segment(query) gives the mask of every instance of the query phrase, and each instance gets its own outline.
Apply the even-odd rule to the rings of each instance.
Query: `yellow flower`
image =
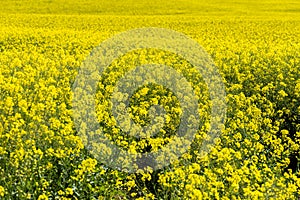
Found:
[[[131,192],[131,197],[134,197],[138,194],[134,192],[132,194]]]
[[[143,96],[147,94],[149,90],[150,89],[146,87],[142,89],[141,89],[139,93]]]
[[[4,187],[0,186],[0,196],[4,197],[3,196],[5,195],[5,191]]]
[[[66,193],[65,191],[66,195],[73,195],[73,191],[72,188],[66,188]]]
[[[48,200],[48,196],[44,194],[40,195],[39,194],[38,200]]]

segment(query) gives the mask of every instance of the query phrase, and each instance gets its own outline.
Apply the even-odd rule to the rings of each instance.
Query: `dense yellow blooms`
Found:
[[[274,4],[274,10],[262,11],[256,17],[254,3],[249,3],[249,12],[240,9],[245,5],[229,4],[238,7],[236,11],[223,16],[216,14],[219,9],[210,7],[206,8],[199,1],[189,0],[184,3],[182,10],[168,9],[174,2],[170,0],[170,5],[164,2],[164,8],[157,7],[161,2],[153,1],[151,5],[155,11],[150,11],[138,4],[133,4],[141,10],[141,15],[134,15],[134,9],[127,12],[127,0],[113,13],[113,5],[105,4],[108,8],[102,16],[91,7],[96,4],[85,5],[85,1],[75,0],[91,13],[79,14],[83,7],[74,7],[74,14],[71,9],[65,12],[71,15],[60,14],[61,8],[51,5],[35,9],[31,6],[27,13],[23,10],[19,13],[15,3],[0,2],[0,51],[0,199],[207,199],[296,199],[300,197],[300,171],[299,167],[300,133],[300,15],[296,8],[292,9],[287,0],[286,7]],[[128,71],[139,65],[153,63],[171,66],[190,82],[195,93],[199,98],[200,127],[192,143],[179,159],[174,159],[171,165],[158,170],[146,169],[133,174],[111,168],[98,161],[95,155],[84,145],[89,142],[75,128],[72,106],[72,85],[83,61],[97,45],[118,32],[139,27],[164,27],[184,33],[199,42],[211,56],[219,70],[226,88],[227,117],[221,137],[216,139],[209,153],[205,154],[200,150],[204,140],[209,137],[211,103],[207,86],[202,78],[188,61],[179,55],[155,49],[145,49],[129,52],[113,62],[99,79],[95,101],[98,121],[102,128],[103,134],[119,147],[134,155],[146,152],[157,152],[172,141],[178,141],[177,146],[182,145],[185,141],[178,138],[176,133],[183,111],[178,97],[167,88],[154,84],[149,84],[137,89],[130,99],[128,111],[131,118],[135,123],[145,126],[151,122],[149,111],[153,105],[161,105],[166,112],[165,117],[155,119],[164,126],[153,136],[148,132],[141,134],[139,138],[129,135],[119,127],[111,112],[111,95],[118,80]],[[91,142],[104,155],[113,155],[114,152],[105,145]],[[116,95],[118,101],[127,98],[120,93]],[[127,157],[113,162],[129,163]],[[230,8],[219,2],[226,14]],[[209,13],[201,14],[200,9],[208,9]],[[87,122],[81,125],[82,129],[89,127]],[[96,132],[91,135],[97,139],[100,133]],[[131,130],[131,126],[125,123],[126,129]],[[276,0],[267,1],[261,0],[267,4]],[[44,14],[49,9],[53,14]],[[246,12],[249,16],[238,14]],[[171,81],[173,77],[164,77]],[[190,14],[184,13],[192,9]],[[32,6],[37,4],[29,1]],[[162,161],[166,158],[161,156]]]

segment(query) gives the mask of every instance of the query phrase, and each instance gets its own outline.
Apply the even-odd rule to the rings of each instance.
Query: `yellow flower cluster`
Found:
[[[292,14],[280,18],[273,12],[269,13],[267,18],[256,16],[240,18],[218,16],[184,15],[148,15],[140,16],[98,15],[94,13],[82,15],[36,14],[20,13],[16,14],[0,13],[0,199],[187,199],[283,199],[300,199],[300,74],[300,20]],[[72,85],[84,60],[99,43],[120,31],[145,26],[165,27],[185,33],[201,44],[213,59],[223,79],[226,90],[227,115],[221,137],[216,139],[208,154],[202,153],[202,144],[209,138],[211,103],[208,87],[202,77],[190,62],[180,55],[157,49],[141,49],[129,52],[114,61],[103,73],[98,82],[95,97],[95,109],[101,130],[90,135],[96,139],[91,141],[77,130],[74,122]],[[186,142],[176,134],[184,112],[180,99],[185,99],[188,103],[190,97],[177,95],[170,89],[158,84],[150,83],[137,88],[130,98],[123,93],[113,93],[118,81],[130,70],[149,63],[170,66],[187,79],[198,99],[199,128],[191,144],[183,151]],[[130,160],[139,160],[138,155],[162,150],[166,145],[171,144],[179,149],[181,157],[177,159],[168,149],[163,152],[169,156],[171,164],[154,171],[151,167],[131,173],[107,166],[88,148],[93,147],[109,158],[114,158],[114,151],[100,141],[103,135],[125,152],[129,152],[131,156],[108,161],[114,164],[130,165]],[[137,138],[137,132],[127,119],[123,119],[124,124],[119,124],[112,112],[112,93],[116,100],[121,101],[128,98],[128,107],[124,104],[119,104],[117,109],[121,110],[126,108],[132,121],[143,127],[155,122],[151,129],[143,132]],[[153,119],[150,110],[159,105],[165,110],[164,115]],[[185,89],[170,76],[165,76],[165,80],[174,83],[176,88]],[[82,120],[80,126],[83,132],[90,126],[89,122]],[[159,156],[156,161],[164,163],[167,156]],[[7,3],[6,8],[17,6]],[[193,121],[192,117],[187,121]]]
[[[2,198],[5,194],[5,190],[1,185],[0,187],[0,195]]]

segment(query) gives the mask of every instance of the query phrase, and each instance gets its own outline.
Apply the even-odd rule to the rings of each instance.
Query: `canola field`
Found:
[[[271,199],[294,200],[300,198],[300,4],[298,0],[246,0],[207,1],[201,0],[140,1],[126,0],[122,1],[62,0],[0,0],[0,199],[71,199],[218,199],[222,200],[241,199]],[[143,27],[155,27],[173,30],[186,35],[199,43],[211,58],[221,77],[225,92],[226,116],[222,129],[205,155],[201,148],[210,134],[211,110],[213,106],[206,82],[191,63],[181,56],[167,51],[148,48],[131,51],[113,61],[98,79],[94,100],[96,117],[101,128],[101,133],[95,131],[91,137],[98,138],[98,143],[89,143],[83,135],[91,124],[77,116],[74,107],[74,84],[87,88],[88,82],[76,82],[81,67],[94,48],[104,41],[121,32]],[[170,66],[186,78],[198,99],[197,103],[200,122],[191,143],[180,156],[169,164],[156,169],[149,167],[129,172],[103,162],[103,155],[111,156],[114,152],[107,146],[100,143],[102,135],[131,155],[160,151],[165,145],[185,143],[176,136],[183,110],[180,95],[176,95],[172,90],[158,84],[150,83],[138,87],[129,99],[128,118],[143,127],[154,121],[148,116],[152,105],[161,105],[165,111],[163,123],[155,136],[147,133],[139,137],[130,136],[119,126],[111,109],[113,92],[121,77],[138,65],[143,65],[153,63]],[[116,164],[131,165],[128,161],[137,157],[116,157],[109,162]],[[175,78],[171,75],[163,78],[173,83]],[[117,101],[126,97],[116,95]],[[91,151],[90,147],[99,148],[96,152]],[[179,82],[175,87],[184,90]],[[190,97],[183,95],[183,100]]]

